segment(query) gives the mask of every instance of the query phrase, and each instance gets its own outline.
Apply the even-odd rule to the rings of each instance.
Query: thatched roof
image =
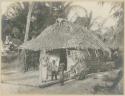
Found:
[[[48,27],[42,32],[41,33],[38,37],[29,41],[28,41],[19,47],[26,49],[35,50],[35,51],[44,49],[49,50],[53,49],[68,48],[80,48],[84,49],[85,48],[100,49],[104,50],[109,51],[108,47],[98,38],[94,34],[90,32],[85,28],[83,28],[79,25],[74,24],[70,22],[66,21],[62,22],[61,20],[61,22],[57,22],[54,24]]]

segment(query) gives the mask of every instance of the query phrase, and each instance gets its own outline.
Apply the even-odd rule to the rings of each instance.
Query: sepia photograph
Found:
[[[124,40],[124,1],[111,1],[81,0],[77,1],[71,0],[64,0],[62,1],[54,0],[52,1],[2,1],[0,5],[1,7],[1,41],[2,47],[0,51],[1,55],[1,89],[0,89],[2,96],[5,94],[26,94],[26,95],[30,94],[35,95],[35,94],[46,95],[111,95],[123,95],[124,93]]]

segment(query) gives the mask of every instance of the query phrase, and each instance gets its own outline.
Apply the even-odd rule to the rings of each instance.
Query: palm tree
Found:
[[[30,39],[35,36],[35,37],[40,34],[40,32],[48,26],[54,23],[55,23],[56,19],[60,17],[62,18],[66,18],[68,13],[68,11],[70,7],[71,2],[68,3],[64,2],[34,2],[34,8],[32,13],[31,22],[30,26],[31,26],[29,30],[30,30],[31,34],[30,32],[28,40],[29,39]],[[10,24],[12,28],[15,27],[16,27],[20,30],[19,35],[21,36],[19,36],[22,41],[24,40],[25,27],[27,18],[28,10],[29,5],[28,2],[17,2],[15,3],[10,6],[8,11],[7,12],[7,16],[9,19]]]
[[[58,17],[62,17],[66,18],[68,13],[67,12],[68,8],[70,5],[70,3],[60,2],[34,2],[33,6],[34,6],[33,10],[31,7],[33,7],[27,2],[15,2],[15,3],[11,5],[8,9],[10,9],[7,12],[7,17],[9,22],[9,26],[10,25],[12,29],[16,29],[15,28],[20,31],[18,32],[17,32],[15,36],[12,35],[16,33],[13,33],[14,31],[11,32],[11,36],[13,37],[11,38],[17,38],[24,42],[33,38],[34,37],[38,36],[42,31],[44,29],[48,26],[54,23],[55,23],[55,22]],[[22,52],[24,54],[22,54],[24,57],[25,51],[24,53]],[[32,12],[32,16],[31,14]],[[30,35],[29,33],[30,31]],[[31,10],[28,10],[29,9]]]
[[[110,5],[112,6],[110,12],[113,18],[114,17],[117,21],[117,22],[115,26],[113,27],[115,27],[113,31],[115,31],[113,33],[115,34],[112,34],[111,41],[114,41],[113,44],[115,41],[116,45],[114,46],[117,46],[122,50],[119,50],[123,52],[123,48],[120,48],[121,47],[124,45],[124,38],[123,40],[124,36],[124,2],[119,2],[121,1],[117,2],[114,2]],[[119,56],[119,55],[123,55],[118,53],[119,54],[115,60],[116,62],[118,59],[119,63],[118,64],[122,65],[120,67],[122,68],[118,68],[121,70],[118,72],[118,74],[115,80],[114,80],[112,85],[111,88],[112,89],[116,88],[116,87],[121,80],[122,78],[123,80],[123,67],[122,69],[123,65],[122,67],[123,63],[123,60],[120,60],[124,57],[123,56]],[[106,4],[104,3],[106,2],[102,2],[102,5]]]
[[[76,21],[74,22],[81,25],[87,28],[87,29],[91,29],[91,28],[95,22],[97,18],[93,19],[92,10],[89,14],[84,17],[78,17]]]
[[[113,37],[111,38],[114,38],[115,43],[116,41],[116,46],[122,47],[123,45],[123,40],[124,36],[123,38],[124,34],[124,2],[115,2],[111,3],[111,8],[110,12],[111,16],[117,20],[117,22],[115,26],[113,27],[115,27],[114,32],[116,34],[112,35]],[[102,1],[98,3],[101,5],[102,6],[107,2]]]
[[[111,11],[113,16],[113,17],[117,19],[116,30],[115,34],[116,32],[115,36],[116,34],[116,40],[119,46],[122,47],[124,43],[123,44],[124,39],[123,41],[124,35],[124,2],[116,2],[118,3],[113,3]]]
[[[52,14],[60,18],[66,18],[69,10],[67,9],[70,9],[71,2],[66,2],[68,3],[64,2],[60,2],[56,1],[58,2],[47,2],[47,3],[49,7],[50,8],[52,9],[51,12],[55,12],[53,13]],[[52,10],[53,10],[54,11],[52,11]]]
[[[7,20],[8,18],[8,23],[11,27],[12,29],[16,27],[19,31],[17,35],[17,37],[13,37],[13,30],[11,33],[12,38],[17,38],[21,40],[22,42],[24,40],[24,36],[25,32],[26,24],[27,17],[29,4],[26,2],[20,2],[22,3],[18,2],[14,2],[16,3],[12,3],[12,6],[11,4],[6,13]]]
[[[33,4],[34,3],[30,2],[29,7],[29,11],[27,17],[26,29],[24,41],[25,43],[28,39],[29,30],[30,26],[31,16],[33,8]],[[28,68],[28,67],[26,63],[26,59],[27,55],[26,57],[26,51],[24,50],[22,50],[22,55],[25,57],[23,58],[24,64],[24,68],[26,72]]]
[[[75,5],[71,7],[70,10],[75,9],[84,13],[86,15],[82,16],[79,16],[76,12],[77,17],[74,23],[79,24],[82,26],[86,27],[87,29],[91,29],[91,27],[95,24],[97,19],[99,18],[97,17],[98,18],[93,18],[93,12],[92,11],[88,12],[88,10],[86,8]]]
[[[26,29],[24,41],[25,43],[28,39],[29,30],[30,26],[31,18],[32,14],[31,16],[33,8],[33,3],[30,3],[29,10],[27,17]]]

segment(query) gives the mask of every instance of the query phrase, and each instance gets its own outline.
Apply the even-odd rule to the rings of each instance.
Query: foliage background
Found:
[[[106,44],[110,47],[109,48],[113,50],[119,48],[120,50],[123,48],[124,24],[124,3],[122,2],[116,2],[110,3],[111,8],[110,11],[111,18],[114,18],[116,21],[115,25],[114,25],[107,27],[104,26],[105,21],[100,23],[97,21],[101,20],[97,17],[95,19],[93,11],[89,11],[86,8],[74,5],[73,4],[72,2],[36,2],[35,1],[34,6],[32,13],[31,21],[30,32],[28,38],[28,40],[32,40],[30,39],[34,38],[40,34],[45,28],[54,23],[55,23],[56,19],[60,17],[63,18],[68,18],[70,12],[75,9],[79,12],[80,9],[84,14],[84,16],[80,16],[79,14],[74,22],[75,23],[85,27],[93,32]],[[26,24],[27,15],[29,10],[29,3],[27,2],[16,2],[12,4],[11,4],[6,12],[2,16],[2,39],[4,43],[6,36],[10,36],[11,39],[17,39],[15,40],[23,43],[25,34]],[[27,51],[27,60],[26,62],[27,66],[31,66],[29,64],[35,68],[39,66],[35,63],[39,63],[38,60],[39,56],[39,52],[37,52]],[[98,2],[98,6],[103,7],[108,3],[106,2]],[[93,29],[93,25],[94,27],[96,24],[96,30]]]

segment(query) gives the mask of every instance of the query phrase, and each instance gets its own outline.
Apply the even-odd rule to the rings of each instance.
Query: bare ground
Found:
[[[111,83],[113,82],[106,81],[103,79],[104,75],[108,74],[110,78],[113,74],[115,74],[117,70],[107,72],[103,72],[90,75],[85,79],[83,80],[70,80],[66,82],[65,82],[64,86],[60,86],[60,84],[56,84],[48,87],[43,88],[39,88],[38,85],[38,71],[31,71],[24,73],[20,71],[19,72],[19,68],[17,64],[18,61],[16,61],[6,64],[2,63],[6,66],[2,66],[4,67],[2,70],[2,79],[1,90],[1,94],[6,94],[4,93],[13,94],[47,94],[71,94],[69,95],[76,94],[80,94],[78,95],[87,94],[123,94],[123,78],[120,82],[116,88],[112,90],[109,90],[105,88],[103,89],[104,88],[95,89],[97,85],[98,86],[105,86],[113,84]],[[17,67],[12,67],[12,65],[16,66]]]

